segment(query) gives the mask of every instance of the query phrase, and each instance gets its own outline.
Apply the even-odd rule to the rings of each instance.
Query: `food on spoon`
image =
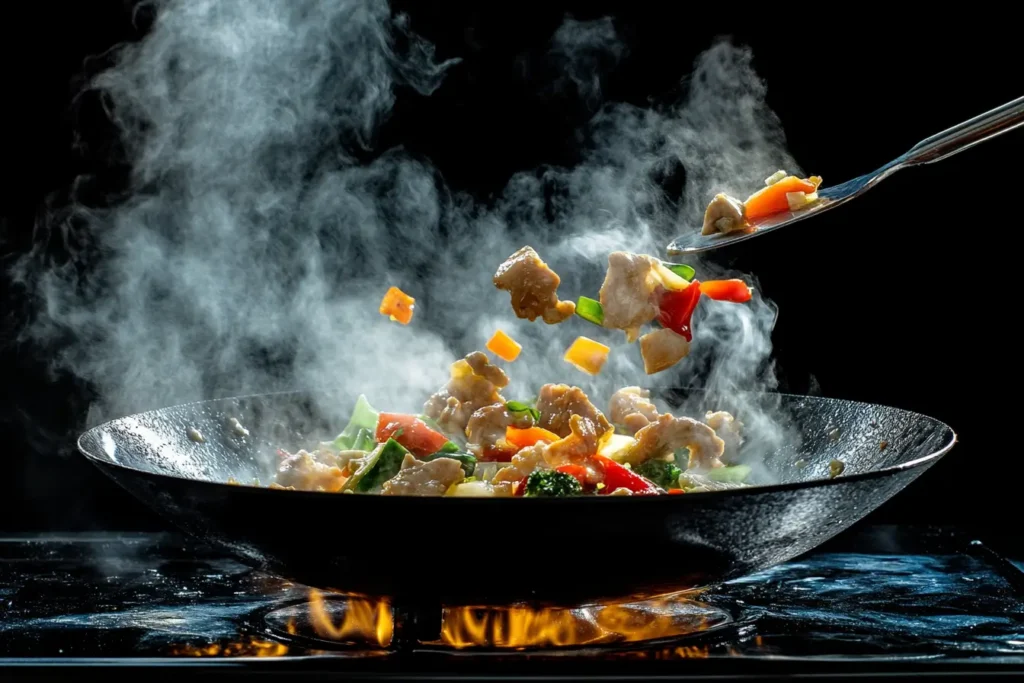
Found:
[[[727,233],[748,228],[745,206],[741,201],[723,193],[719,193],[712,199],[705,212],[701,234],[706,235],[718,233]]]
[[[407,326],[413,317],[415,305],[415,299],[406,294],[396,287],[393,286],[388,289],[383,298],[378,311],[383,315],[388,316],[391,320]]]
[[[788,211],[796,211],[808,208],[818,201],[817,190],[821,183],[821,178],[817,176],[802,179],[780,170],[765,180],[765,187],[749,196],[745,202],[723,193],[717,194],[709,204],[705,212],[702,229],[702,235],[708,235],[749,229],[751,221]]]
[[[498,329],[486,344],[486,348],[500,358],[508,362],[512,362],[517,359],[523,347],[516,342],[507,334],[503,331]]]
[[[607,360],[610,348],[594,340],[580,336],[573,343],[565,353],[564,360],[582,371],[591,375],[598,375]]]
[[[560,283],[560,277],[551,270],[532,247],[524,246],[512,255],[501,264],[494,276],[493,281],[496,287],[509,292],[513,309],[518,317],[534,321],[539,317],[549,324],[560,323],[572,316],[575,310],[575,304],[570,301],[559,301],[556,291]]]

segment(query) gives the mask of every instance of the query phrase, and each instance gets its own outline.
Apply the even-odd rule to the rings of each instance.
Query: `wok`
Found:
[[[309,586],[407,600],[463,604],[529,601],[542,604],[568,604],[663,593],[710,585],[774,565],[804,553],[853,524],[913,481],[954,446],[957,437],[949,426],[926,416],[894,408],[835,399],[775,394],[758,395],[797,429],[801,438],[764,456],[765,467],[777,483],[734,490],[668,496],[505,499],[401,497],[305,492],[226,484],[227,480],[271,482],[277,447],[294,450],[336,430],[346,416],[334,414],[334,406],[352,406],[350,399],[296,391],[199,402],[119,418],[86,431],[77,442],[82,453],[116,482],[189,534],[219,545],[244,563]],[[686,404],[685,414],[696,414],[693,396],[670,390],[658,395],[671,407]],[[847,466],[840,477],[829,478],[829,462],[840,457]],[[206,442],[191,441],[188,429],[198,429]],[[231,426],[234,417],[249,433]]]

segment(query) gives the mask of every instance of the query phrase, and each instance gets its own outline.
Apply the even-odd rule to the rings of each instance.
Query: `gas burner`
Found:
[[[262,615],[266,634],[283,642],[318,649],[360,649],[401,650],[409,647],[465,651],[544,651],[592,648],[628,648],[707,639],[728,632],[730,640],[741,639],[746,621],[724,608],[700,601],[696,593],[680,593],[647,599],[570,607],[412,605],[359,596],[311,590],[308,598],[276,607]]]

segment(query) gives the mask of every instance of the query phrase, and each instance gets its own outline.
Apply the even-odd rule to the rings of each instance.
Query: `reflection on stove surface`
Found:
[[[1024,662],[1024,576],[1017,566],[964,536],[947,532],[905,532],[884,528],[847,536],[843,544],[714,589],[649,599],[560,609],[471,605],[393,604],[389,600],[321,592],[257,572],[172,535],[12,537],[0,540],[0,658],[43,657],[289,657],[306,654],[339,657],[388,657],[391,653],[433,651],[463,655],[479,651],[616,658],[983,658],[989,661]]]

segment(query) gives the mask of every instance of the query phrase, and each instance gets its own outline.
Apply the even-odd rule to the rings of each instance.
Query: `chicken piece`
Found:
[[[603,326],[608,328],[626,330],[627,340],[631,343],[637,339],[641,327],[655,319],[659,312],[654,295],[658,282],[654,274],[654,265],[655,261],[652,257],[624,252],[614,252],[609,255],[606,276],[599,293],[599,299],[604,313]]]
[[[724,411],[707,411],[704,422],[713,429],[718,437],[722,439],[725,445],[723,460],[732,460],[736,455],[738,450],[744,441],[741,431],[743,427],[743,423],[736,419],[731,413]]]
[[[664,328],[653,331],[640,337],[640,350],[644,365],[646,374],[651,375],[665,370],[673,366],[689,354],[690,344],[686,338],[671,329]]]
[[[507,427],[511,426],[522,429],[533,427],[533,418],[528,412],[514,415],[507,410],[504,404],[497,403],[477,410],[471,416],[465,429],[468,449],[479,458],[486,452],[494,448],[505,436]]]
[[[439,458],[426,462],[417,461],[409,455],[407,455],[399,472],[383,484],[382,495],[435,496],[443,496],[451,486],[460,482],[465,478],[461,463],[453,458]]]
[[[705,212],[702,230],[703,235],[722,233],[745,229],[747,226],[744,202],[719,192],[710,203]]]
[[[550,444],[540,443],[520,450],[512,459],[511,463],[497,472],[492,483],[513,482],[519,481],[537,469],[549,469],[568,464],[579,464],[599,451],[601,436],[594,422],[579,415],[573,415],[570,420],[570,435]]]
[[[540,415],[539,426],[552,432],[561,437],[566,437],[571,433],[570,420],[573,415],[578,415],[592,422],[597,430],[599,437],[612,430],[612,426],[605,417],[593,404],[581,388],[563,384],[545,384],[540,390],[536,406]]]
[[[600,447],[603,435],[612,433],[610,425],[607,430],[601,431],[594,421],[574,413],[569,420],[570,434],[558,441],[546,445],[543,454],[546,463],[551,467],[556,467],[569,464],[580,464],[587,458],[597,453]]]
[[[623,427],[632,435],[652,422],[657,420],[660,415],[655,405],[649,400],[650,392],[639,387],[633,386],[623,388],[615,392],[610,399],[609,414],[612,423]]]
[[[276,482],[280,487],[309,491],[339,492],[346,479],[342,469],[337,463],[320,461],[304,449],[299,452],[285,457],[280,464],[276,476]]]
[[[492,484],[512,484],[521,480],[537,469],[550,469],[544,458],[546,444],[538,443],[532,446],[522,449],[512,457],[509,465],[504,467],[497,472],[492,479]]]
[[[477,409],[497,403],[506,403],[498,390],[508,385],[508,378],[501,369],[491,364],[482,352],[473,352],[451,365],[451,378],[445,386],[428,399],[424,406],[424,413],[436,422],[443,431],[450,436],[463,434],[472,415]]]
[[[720,459],[724,451],[724,443],[707,424],[685,417],[675,417],[669,414],[663,414],[655,421],[637,432],[635,436],[636,442],[621,451],[617,458],[620,462],[638,465],[650,458],[657,457],[684,447],[690,449],[688,468],[710,469],[724,466]]]
[[[533,321],[540,316],[547,324],[558,324],[572,316],[575,311],[575,304],[570,301],[559,301],[557,294],[560,278],[541,259],[533,247],[525,246],[516,252],[502,263],[492,279],[496,287],[510,292],[512,307],[518,317]]]

